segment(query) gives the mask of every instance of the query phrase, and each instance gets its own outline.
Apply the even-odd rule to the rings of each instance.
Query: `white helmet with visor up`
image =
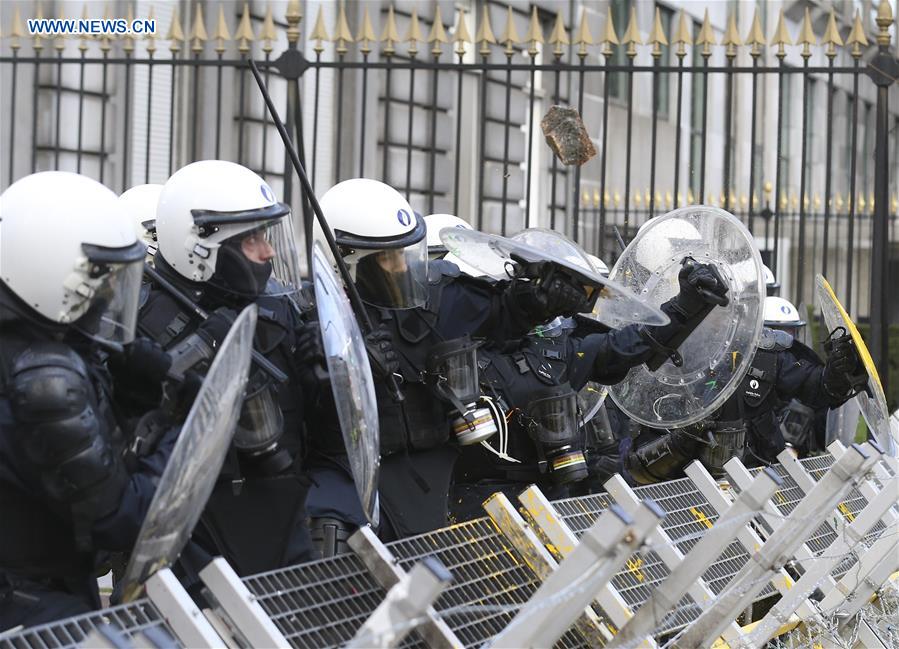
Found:
[[[289,206],[276,200],[274,192],[260,176],[243,166],[225,161],[207,160],[192,163],[176,172],[165,184],[159,198],[156,219],[158,251],[167,265],[188,280],[207,283],[238,297],[251,300],[262,294],[287,295],[296,293],[300,286],[299,260]]]
[[[126,216],[130,217],[134,226],[136,235],[146,246],[149,257],[154,256],[157,248],[155,220],[159,197],[163,188],[161,184],[143,184],[131,188],[118,197]]]
[[[424,306],[427,298],[427,250],[426,227],[424,219],[415,214],[409,204],[396,190],[381,182],[361,178],[344,181],[329,189],[320,200],[323,213],[334,234],[341,253],[353,276],[361,298],[367,303],[384,308],[403,309]]]
[[[122,344],[130,342],[134,337],[145,248],[136,238],[133,227],[113,192],[90,178],[70,172],[48,171],[30,175],[12,184],[0,197],[0,275],[4,284],[29,310],[49,322],[72,326],[98,341]]]

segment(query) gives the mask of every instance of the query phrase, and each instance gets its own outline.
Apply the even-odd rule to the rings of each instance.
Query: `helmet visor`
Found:
[[[88,256],[88,270],[78,290],[79,294],[90,294],[86,310],[74,323],[77,328],[92,337],[109,343],[126,344],[132,341],[135,335],[144,257],[144,249],[142,243],[136,243],[133,248],[114,253],[85,245],[85,251]]]
[[[406,309],[425,306],[427,298],[427,267],[428,253],[426,239],[421,240],[403,248],[389,248],[376,250],[359,259],[356,270],[356,284],[362,299],[371,305],[392,309]]]

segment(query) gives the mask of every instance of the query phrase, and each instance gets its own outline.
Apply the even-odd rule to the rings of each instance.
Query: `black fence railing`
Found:
[[[616,231],[626,242],[647,219],[691,202],[713,204],[737,214],[754,235],[765,260],[794,304],[813,303],[814,274],[825,273],[852,314],[870,323],[872,353],[886,371],[888,323],[899,321],[899,299],[887,288],[898,269],[899,122],[895,56],[890,49],[891,6],[885,1],[867,32],[859,14],[841,30],[834,12],[806,11],[794,46],[783,11],[768,43],[756,14],[744,44],[732,15],[716,35],[707,13],[703,22],[659,8],[612,0],[604,17],[588,2],[549,13],[539,1],[524,11],[492,0],[475,2],[477,21],[460,10],[452,27],[443,23],[440,10],[453,10],[450,1],[420,2],[411,14],[384,4],[376,33],[370,15],[375,3],[347,3],[358,24],[353,33],[344,3],[325,6],[304,35],[298,3],[290,2],[283,22],[250,12],[243,3],[220,3],[215,33],[208,37],[200,2],[168,2],[156,39],[48,39],[24,33],[19,9],[4,3],[0,64],[2,187],[37,169],[69,169],[92,175],[120,193],[134,184],[164,181],[173,170],[195,159],[218,157],[240,161],[263,175],[287,201],[299,206],[298,185],[248,69],[249,56],[258,62],[318,191],[342,179],[365,174],[392,184],[422,213],[453,212],[489,232],[511,233],[534,224],[563,231],[612,265],[619,252]],[[578,107],[599,154],[581,167],[564,167],[544,145],[538,122],[549,106],[560,103]],[[805,4],[784,4],[798,19]],[[814,32],[827,22],[820,44]],[[639,25],[652,25],[646,39]]]

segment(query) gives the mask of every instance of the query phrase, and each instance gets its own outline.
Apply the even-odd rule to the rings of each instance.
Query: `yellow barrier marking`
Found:
[[[630,572],[634,574],[636,579],[641,582],[645,580],[645,576],[639,569],[643,564],[643,559],[639,557],[635,559],[629,559],[627,562],[627,566]]]
[[[700,523],[704,524],[707,528],[712,529],[713,525],[706,515],[695,507],[691,507],[689,510]]]
[[[779,490],[778,492],[776,492],[777,497],[780,504],[786,504],[786,501],[783,495]]]
[[[843,514],[850,523],[856,519],[854,515],[845,503],[840,503],[838,507],[839,511],[843,513]]]

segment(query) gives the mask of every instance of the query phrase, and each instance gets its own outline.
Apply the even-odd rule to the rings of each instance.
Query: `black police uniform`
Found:
[[[315,389],[314,380],[309,379],[311,370],[296,357],[298,333],[313,307],[310,301],[295,302],[287,297],[262,295],[255,300],[258,310],[254,348],[288,376],[288,382],[277,384],[254,365],[250,371],[250,385],[272,389],[283,421],[278,454],[260,459],[248,457],[231,446],[213,492],[183,557],[182,565],[188,574],[199,569],[214,556],[220,555],[226,558],[238,574],[245,575],[303,562],[313,558],[305,511],[308,480],[301,471],[305,443],[304,402]],[[224,320],[220,331],[211,332],[213,318],[202,323],[162,288],[154,288],[140,312],[139,329],[168,350],[174,350],[196,333],[220,343],[229,326]],[[155,256],[156,270],[204,309],[214,312],[218,308],[241,309],[247,302],[214,285],[186,280],[173,270],[161,254]]]
[[[32,626],[100,607],[96,578],[108,569],[108,552],[128,552],[133,545],[166,462],[177,439],[178,427],[169,428],[152,451],[126,466],[123,455],[129,440],[120,430],[113,411],[111,381],[95,345],[62,326],[38,326],[13,305],[17,300],[0,288],[0,406],[0,630],[19,625]]]
[[[383,309],[368,305],[368,310],[374,326],[386,325],[391,333],[391,340],[399,358],[399,372],[402,376],[401,386],[405,399],[401,404],[395,401],[384,380],[376,380],[375,388],[378,405],[381,448],[379,491],[381,507],[381,538],[390,540],[436,529],[447,524],[447,497],[454,465],[460,452],[450,437],[449,412],[451,406],[437,397],[425,379],[426,360],[434,344],[469,336],[498,340],[523,336],[530,325],[514,308],[509,308],[506,295],[507,282],[494,283],[462,274],[454,264],[441,260],[429,261],[428,297],[425,307],[402,310]],[[317,435],[313,443],[318,454],[331,457],[331,462],[316,461],[320,469],[314,470],[310,498],[312,518],[326,516],[356,527],[365,520],[348,470],[332,459],[344,448],[339,432],[333,422],[327,435]]]
[[[814,410],[838,407],[849,398],[832,394],[825,386],[825,366],[813,351],[785,332],[765,328],[750,368],[737,390],[712,417],[686,429],[680,429],[671,434],[666,431],[644,427],[634,444],[636,452],[627,447],[630,441],[625,439],[622,451],[623,471],[636,483],[648,483],[680,477],[685,466],[694,459],[715,454],[708,440],[708,433],[718,434],[723,431],[737,440],[741,434],[745,440],[741,449],[732,449],[725,443],[717,454],[738,455],[749,465],[776,463],[776,456],[786,447],[778,416],[778,405],[794,398]],[[711,471],[718,471],[726,459],[723,455],[712,461]]]

